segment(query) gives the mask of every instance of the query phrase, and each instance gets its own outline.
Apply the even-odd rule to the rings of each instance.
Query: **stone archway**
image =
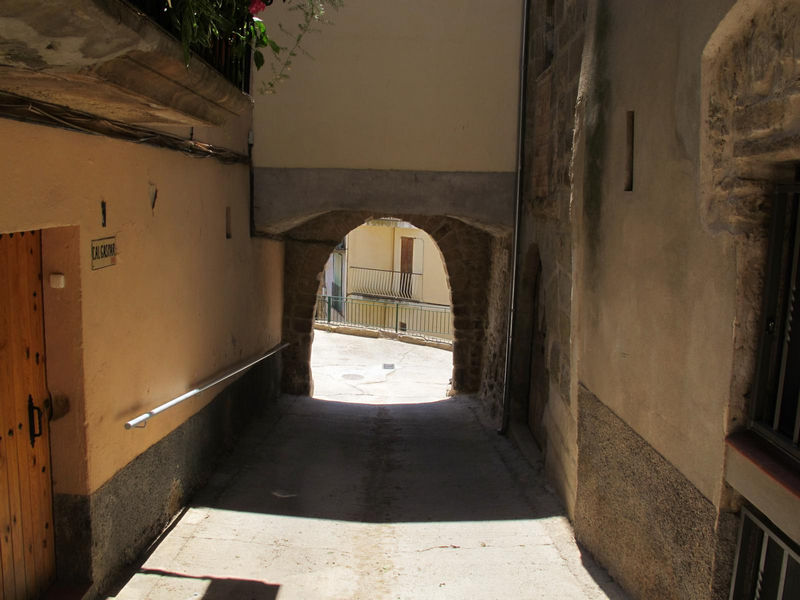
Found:
[[[703,53],[701,155],[701,216],[707,229],[732,241],[737,261],[736,300],[736,326],[734,330],[734,363],[727,428],[729,433],[747,422],[749,396],[754,376],[767,249],[768,225],[775,185],[795,181],[797,166],[800,162],[800,127],[793,117],[800,102],[800,35],[796,26],[800,19],[800,6],[788,0],[759,3],[751,0],[739,0],[714,31]]]
[[[795,182],[800,161],[800,127],[794,116],[800,101],[800,35],[796,26],[800,19],[800,6],[789,0],[760,1],[738,0],[719,24],[704,49],[702,63],[700,146],[701,150],[700,215],[707,230],[726,239],[735,254],[735,321],[731,338],[733,356],[725,430],[726,436],[745,428],[749,420],[758,358],[769,232],[768,225],[773,209],[776,184]],[[729,480],[722,490],[716,536],[721,540],[731,540],[729,544],[721,543],[714,559],[714,588],[727,596],[733,567],[739,507],[742,499]],[[777,526],[785,527],[792,517],[783,522],[764,505],[760,507]]]
[[[426,231],[435,241],[443,256],[451,291],[454,329],[453,364],[453,390],[459,393],[477,393],[481,388],[487,361],[487,327],[497,318],[490,318],[490,294],[496,239],[492,234],[452,217],[405,214],[375,215],[367,212],[335,211],[314,218],[286,232],[285,259],[283,339],[291,344],[283,354],[283,388],[286,393],[304,395],[312,393],[310,355],[313,336],[313,315],[321,272],[330,253],[346,234],[371,218],[389,216],[405,220]]]

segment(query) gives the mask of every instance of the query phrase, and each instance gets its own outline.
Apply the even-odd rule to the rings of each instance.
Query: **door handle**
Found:
[[[32,398],[29,394],[28,405],[29,427],[29,431],[31,446],[34,447],[36,438],[42,436],[42,412],[41,408],[34,405]],[[34,414],[37,417],[34,419]]]

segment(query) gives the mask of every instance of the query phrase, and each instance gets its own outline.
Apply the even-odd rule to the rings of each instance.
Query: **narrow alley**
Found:
[[[0,0],[0,477],[0,599],[427,599],[628,598],[644,600],[799,600],[800,590],[800,335],[800,94],[800,0],[535,0],[404,2],[389,0]],[[380,328],[397,340],[342,336],[351,327]],[[439,336],[440,349],[398,343],[416,335]]]
[[[498,435],[481,420],[479,405],[468,397],[445,397],[452,356],[446,351],[381,339],[367,339],[317,331],[312,362],[317,390],[316,398],[283,396],[275,408],[252,424],[237,447],[115,597],[127,600],[186,598],[237,599],[529,598],[576,599],[624,598],[614,582],[579,549],[557,498],[546,489],[538,468],[527,463],[506,438]]]

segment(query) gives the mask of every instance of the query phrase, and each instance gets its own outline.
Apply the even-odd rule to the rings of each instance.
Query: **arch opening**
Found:
[[[452,375],[452,311],[451,292],[444,258],[432,237],[409,222],[397,218],[385,217],[367,221],[349,232],[333,250],[322,270],[314,313],[314,335],[311,356],[312,378],[315,398],[365,404],[422,403],[439,401],[448,397]]]
[[[499,407],[504,353],[502,345],[506,325],[502,311],[507,287],[500,279],[507,277],[508,235],[497,235],[453,217],[393,213],[390,218],[409,223],[429,235],[441,254],[452,301],[452,393],[491,396],[490,405]],[[331,254],[349,232],[368,221],[387,216],[371,214],[365,211],[333,211],[313,218],[286,232],[283,330],[285,340],[291,344],[283,354],[283,392],[298,395],[310,395],[314,393],[310,359],[316,308],[326,262]],[[490,413],[494,415],[499,411],[490,407]]]

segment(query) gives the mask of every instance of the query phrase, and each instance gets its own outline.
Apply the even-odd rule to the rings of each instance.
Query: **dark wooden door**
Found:
[[[413,273],[413,260],[414,238],[408,237],[401,237],[401,272],[406,273]]]
[[[41,234],[37,231],[0,235],[0,588],[3,599],[12,600],[39,598],[54,578],[54,556],[48,415],[49,399],[45,377],[45,358],[42,305],[41,260]]]

